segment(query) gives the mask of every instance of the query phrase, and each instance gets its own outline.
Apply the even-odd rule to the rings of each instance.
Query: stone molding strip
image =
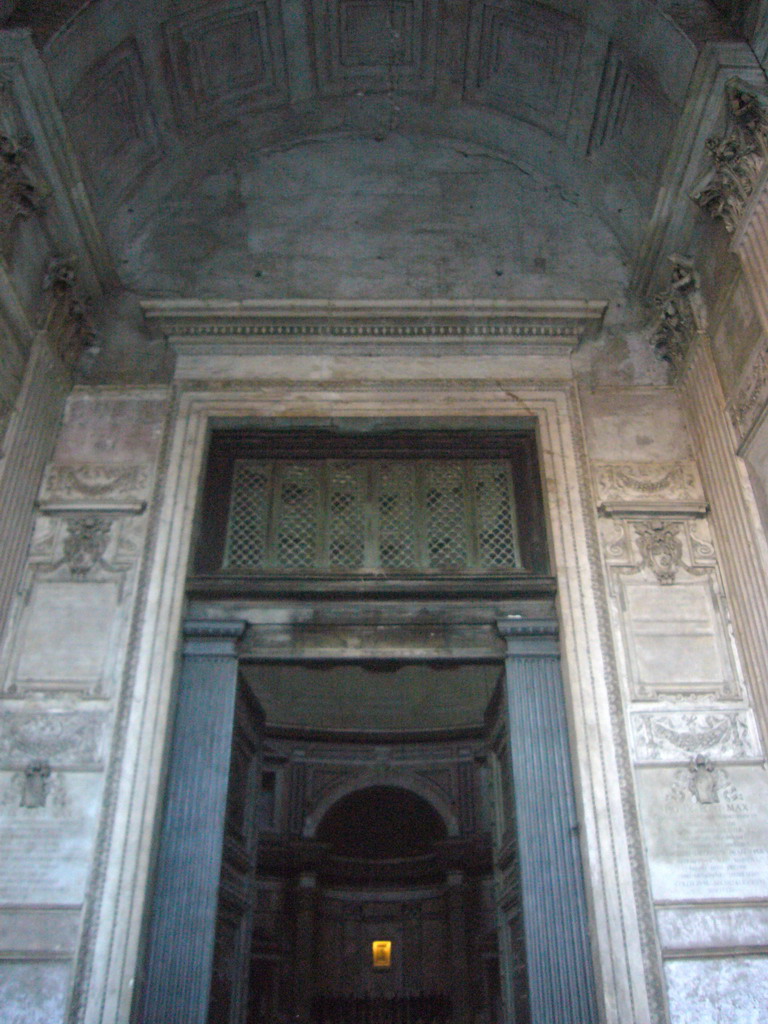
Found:
[[[449,346],[464,352],[481,351],[487,354],[510,349],[568,355],[584,338],[600,330],[607,303],[594,300],[441,301],[429,300],[402,300],[339,302],[322,300],[232,301],[168,300],[143,302],[144,315],[150,326],[164,335],[178,355],[275,353],[276,345],[283,352],[343,352],[349,354],[387,354],[399,350],[411,354],[444,353]]]

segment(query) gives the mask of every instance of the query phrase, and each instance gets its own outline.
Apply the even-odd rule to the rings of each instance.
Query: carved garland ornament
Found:
[[[733,77],[726,84],[726,124],[724,134],[708,138],[706,145],[713,166],[690,197],[712,217],[722,219],[728,233],[734,232],[768,160],[768,110],[765,97],[759,95],[745,82]]]

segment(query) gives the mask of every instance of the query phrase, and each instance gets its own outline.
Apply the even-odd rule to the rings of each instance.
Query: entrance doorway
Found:
[[[534,434],[520,427],[493,432],[395,429],[380,434],[290,429],[243,436],[229,432],[212,441],[194,574],[189,580],[187,624],[155,903],[140,1020],[145,1024],[240,1024],[287,1019],[333,1024],[356,1020],[422,1021],[589,1024],[596,1018],[554,611],[554,585],[548,567]],[[373,857],[377,845],[346,846],[355,819],[371,828],[377,808],[385,807],[407,841],[392,843],[392,829],[377,833],[379,850],[389,835],[388,856]],[[251,728],[246,758],[237,727],[248,699],[258,708],[259,729]],[[184,901],[181,866],[198,881],[198,901]],[[479,690],[470,676],[492,671]],[[483,695],[468,717],[465,703]],[[228,831],[233,808],[237,835]]]
[[[504,672],[500,662],[367,662],[247,663],[240,668],[265,712],[256,909],[248,1021],[308,1020],[316,1024],[342,1024],[347,1021],[406,1022],[498,1021],[502,1005],[496,891],[503,878],[494,868],[495,805],[504,793],[493,790],[502,774],[494,769],[487,709]],[[521,962],[510,973],[519,985],[525,978]],[[514,1023],[526,1022],[520,995]]]

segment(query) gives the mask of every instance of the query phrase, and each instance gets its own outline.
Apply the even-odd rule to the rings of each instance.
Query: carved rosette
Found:
[[[693,192],[691,198],[712,217],[721,219],[730,234],[735,231],[758,181],[765,169],[768,158],[768,97],[758,94],[750,85],[734,77],[726,83],[725,91],[726,125],[723,133],[707,140],[707,149],[711,166],[706,175]]]
[[[88,300],[80,293],[77,283],[77,261],[74,256],[54,257],[48,264],[42,283],[43,292],[49,296],[49,306],[44,325],[50,344],[67,367],[74,367],[86,349],[93,349],[96,345],[96,333],[90,314]]]
[[[690,346],[695,337],[705,329],[706,321],[699,283],[699,277],[689,257],[674,254],[669,257],[671,268],[670,284],[665,291],[656,296],[654,303],[656,312],[649,341],[659,359],[669,363],[677,373],[682,369]]]

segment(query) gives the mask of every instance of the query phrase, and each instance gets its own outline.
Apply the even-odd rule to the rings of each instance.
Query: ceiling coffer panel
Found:
[[[129,38],[92,65],[80,80],[68,104],[76,137],[80,141],[93,186],[101,199],[125,194],[142,174],[159,159],[162,153],[157,123],[150,104],[144,65],[135,39]]]
[[[508,115],[536,125],[559,137],[566,136],[583,40],[583,28],[577,21],[541,5],[517,0],[482,1],[474,5],[471,17],[466,87],[467,98],[496,108]]]
[[[653,178],[658,171],[666,151],[666,144],[671,135],[675,121],[676,110],[649,74],[640,70],[630,56],[613,42],[609,45],[590,137],[589,152],[607,151],[615,155],[637,174]]]
[[[393,91],[426,94],[433,92],[435,77],[435,43],[437,32],[437,0],[312,0],[312,10],[318,83],[322,94],[329,95],[349,93]]]
[[[218,119],[249,111],[267,108],[287,101],[288,97],[285,51],[279,0],[264,0],[264,2],[220,5],[210,5],[166,22],[163,26],[167,72],[179,122],[183,125],[205,118]]]

